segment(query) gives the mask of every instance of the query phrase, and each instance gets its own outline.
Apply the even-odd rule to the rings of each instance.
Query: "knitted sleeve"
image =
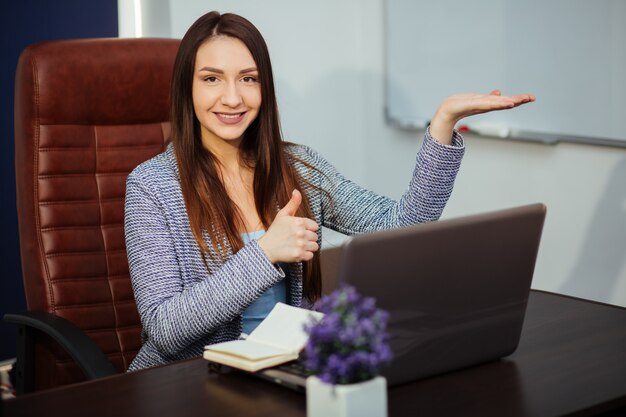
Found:
[[[356,234],[432,221],[439,219],[451,193],[465,150],[462,136],[455,130],[452,145],[442,145],[432,138],[427,129],[422,146],[417,154],[415,168],[407,190],[398,201],[377,194],[361,187],[343,176],[331,164],[310,148],[304,147],[297,155],[305,164],[296,164],[298,171],[318,189],[308,188],[308,194],[313,204],[318,203],[321,213],[320,219],[324,226],[348,235]]]
[[[160,180],[158,170],[137,169],[128,176],[125,206],[125,235],[132,285],[145,335],[163,355],[174,357],[190,345],[238,317],[243,309],[269,287],[284,277],[284,273],[273,265],[254,240],[246,245],[223,264],[210,273],[199,260],[189,261],[195,252],[183,249],[196,242],[180,235],[180,225],[175,224],[181,216],[186,216],[183,203],[178,204],[157,185]],[[182,209],[184,213],[178,213],[178,217],[171,217],[168,212]]]

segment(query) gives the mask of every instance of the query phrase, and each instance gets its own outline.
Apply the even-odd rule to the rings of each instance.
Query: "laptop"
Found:
[[[346,283],[355,287],[362,295],[375,297],[377,306],[390,312],[388,327],[394,360],[382,371],[389,387],[499,359],[513,353],[518,346],[546,212],[544,204],[534,204],[525,206],[355,236],[343,245],[325,253],[324,283]],[[307,378],[298,362],[294,362],[257,372],[256,376],[300,391],[304,390]]]

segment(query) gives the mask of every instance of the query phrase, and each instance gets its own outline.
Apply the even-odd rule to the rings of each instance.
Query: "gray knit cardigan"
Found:
[[[208,268],[204,264],[199,248],[192,235],[180,186],[178,168],[173,148],[170,144],[163,153],[141,164],[128,176],[125,205],[125,236],[132,285],[143,328],[141,349],[129,367],[130,371],[202,355],[205,345],[239,338],[242,327],[242,311],[267,289],[286,276],[283,271],[274,267],[254,240],[222,262],[214,252],[207,255]],[[452,190],[464,151],[463,138],[455,132],[452,146],[438,144],[427,132],[422,146],[417,155],[416,166],[408,189],[398,202],[366,190],[345,178],[328,162],[310,148],[302,145],[294,145],[287,148],[297,172],[308,181],[320,188],[304,188],[317,224],[351,235],[435,220],[439,218]],[[292,306],[302,304],[302,265],[296,262],[290,265],[288,284],[288,301]],[[318,244],[322,242],[320,228]]]

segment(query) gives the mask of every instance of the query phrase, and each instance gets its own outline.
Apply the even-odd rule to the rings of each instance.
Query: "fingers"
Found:
[[[509,98],[510,98],[517,102],[526,102],[533,101],[535,100],[535,96],[528,94],[518,94],[520,95],[509,96]]]
[[[288,216],[295,216],[300,205],[302,201],[302,196],[299,191],[294,189],[292,193],[292,197],[284,207],[277,213],[277,217]]]
[[[315,252],[319,251],[319,246],[317,242],[317,235],[311,231],[307,233],[312,233],[315,237],[311,238],[307,238],[299,239],[294,246],[292,254],[292,259],[297,262],[302,261],[307,261],[313,258]]]
[[[528,94],[525,94],[517,96],[519,100],[522,103],[533,102],[537,99],[536,98],[534,95]]]
[[[524,94],[509,96],[502,96],[500,90],[494,90],[487,95],[477,95],[475,99],[475,110],[480,110],[484,111],[508,109],[516,107],[526,103],[535,101],[535,95]]]
[[[317,242],[318,236],[314,231],[307,230],[302,233],[302,240],[315,243]]]
[[[495,89],[491,91],[488,95],[495,96],[500,96],[504,98],[510,98],[516,100],[521,100],[526,102],[535,100],[535,96],[531,94],[522,94],[511,96],[502,96],[501,90],[497,89]]]
[[[310,219],[306,218],[295,218],[292,226],[291,227],[291,233],[297,241],[311,241],[316,242],[318,238],[317,232],[319,228],[316,222]]]
[[[510,99],[511,99],[513,104],[511,107],[516,107],[527,103],[534,102],[535,100],[535,96],[527,94],[523,94],[521,95],[511,96]]]
[[[302,221],[302,225],[306,231],[317,232],[319,228],[318,224],[313,220],[308,218],[299,218],[301,219],[298,219]]]
[[[502,96],[501,91],[497,89],[490,92],[488,96],[496,96],[500,98],[500,99],[509,100],[516,104],[521,104],[535,101],[536,97],[531,94],[523,94],[508,96]]]

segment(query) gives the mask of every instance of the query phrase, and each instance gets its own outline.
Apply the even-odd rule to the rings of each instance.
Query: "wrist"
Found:
[[[445,114],[441,114],[438,110],[431,122],[429,126],[430,132],[431,137],[440,143],[446,145],[450,145],[452,141],[452,136],[454,128],[457,122],[458,121],[454,119]]]
[[[431,121],[431,124],[435,123],[443,127],[447,128],[451,128],[453,129],[456,124],[460,119],[454,116],[453,114],[446,110],[446,105],[442,103],[436,111]]]
[[[275,261],[270,254],[270,252],[265,246],[263,237],[261,237],[261,238],[257,240],[257,244],[262,251],[263,251],[265,255],[271,263],[275,264],[276,263]]]

